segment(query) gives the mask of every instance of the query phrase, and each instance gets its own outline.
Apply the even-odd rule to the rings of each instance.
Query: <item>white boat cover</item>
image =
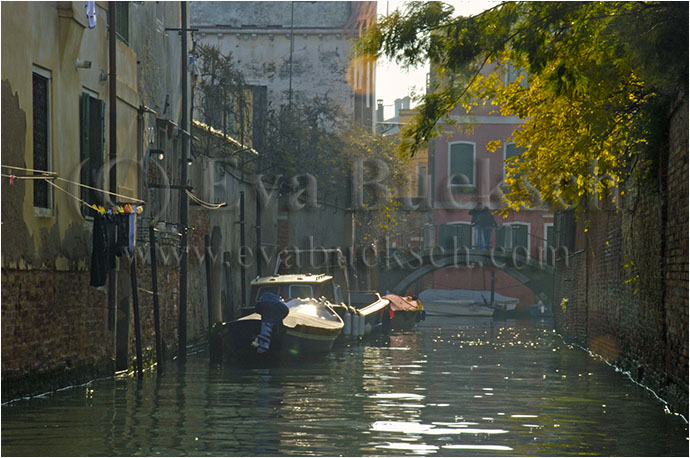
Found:
[[[425,301],[434,302],[457,302],[470,303],[489,304],[491,300],[491,291],[477,290],[457,289],[453,290],[433,289],[428,289],[423,291],[419,295],[420,301],[424,304]],[[498,304],[518,303],[519,299],[502,295],[494,292],[494,301]]]

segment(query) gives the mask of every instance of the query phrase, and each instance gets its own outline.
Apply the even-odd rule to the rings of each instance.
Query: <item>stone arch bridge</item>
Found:
[[[436,270],[448,267],[469,268],[477,266],[492,266],[505,272],[526,286],[538,297],[545,301],[550,301],[553,296],[553,262],[549,263],[533,259],[524,249],[515,249],[507,251],[500,248],[488,250],[470,249],[465,249],[452,250],[436,247],[417,252],[410,250],[390,251],[380,258],[378,269],[379,290],[392,292],[396,294],[403,294],[407,288],[426,275]]]

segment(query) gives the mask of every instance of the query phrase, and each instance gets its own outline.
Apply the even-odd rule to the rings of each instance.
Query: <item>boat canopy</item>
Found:
[[[414,311],[422,309],[418,301],[414,300],[409,296],[403,297],[393,294],[388,294],[382,297],[390,301],[390,309],[395,312],[396,311]]]

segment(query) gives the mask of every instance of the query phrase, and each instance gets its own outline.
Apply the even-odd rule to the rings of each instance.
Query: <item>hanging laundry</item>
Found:
[[[97,23],[96,8],[96,1],[85,1],[85,8],[88,25],[89,29],[95,28]]]
[[[134,241],[136,237],[136,213],[127,214],[109,211],[104,214],[99,212],[94,217],[91,269],[91,286],[99,287],[105,285],[110,269],[116,268],[116,258],[128,252],[132,254],[134,250]]]
[[[117,230],[117,233],[115,245],[115,251],[117,256],[121,256],[129,247],[129,215],[122,213],[117,213],[113,215],[113,216]]]
[[[134,253],[134,250],[136,242],[136,214],[134,211],[128,215],[129,223],[128,246],[130,254]]]
[[[106,216],[98,213],[94,217],[91,268],[91,274],[90,285],[97,287],[105,285],[111,265],[111,245],[109,241],[109,225]]]

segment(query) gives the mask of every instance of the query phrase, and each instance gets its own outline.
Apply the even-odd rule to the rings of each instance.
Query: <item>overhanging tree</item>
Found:
[[[587,194],[601,196],[632,175],[644,179],[652,177],[664,155],[669,109],[681,94],[687,94],[688,68],[688,4],[683,2],[506,2],[473,17],[454,17],[452,7],[436,2],[409,2],[404,13],[397,11],[381,19],[358,44],[358,52],[386,56],[406,65],[416,65],[430,60],[438,76],[438,83],[422,96],[418,116],[404,131],[403,149],[411,153],[437,135],[445,117],[455,110],[465,112],[480,103],[495,103],[502,114],[519,116],[525,122],[514,132],[513,139],[526,152],[508,162],[507,182],[507,207],[517,209],[534,202],[535,193],[544,202],[560,207],[580,205]],[[524,75],[507,84],[503,75],[510,67]]]

